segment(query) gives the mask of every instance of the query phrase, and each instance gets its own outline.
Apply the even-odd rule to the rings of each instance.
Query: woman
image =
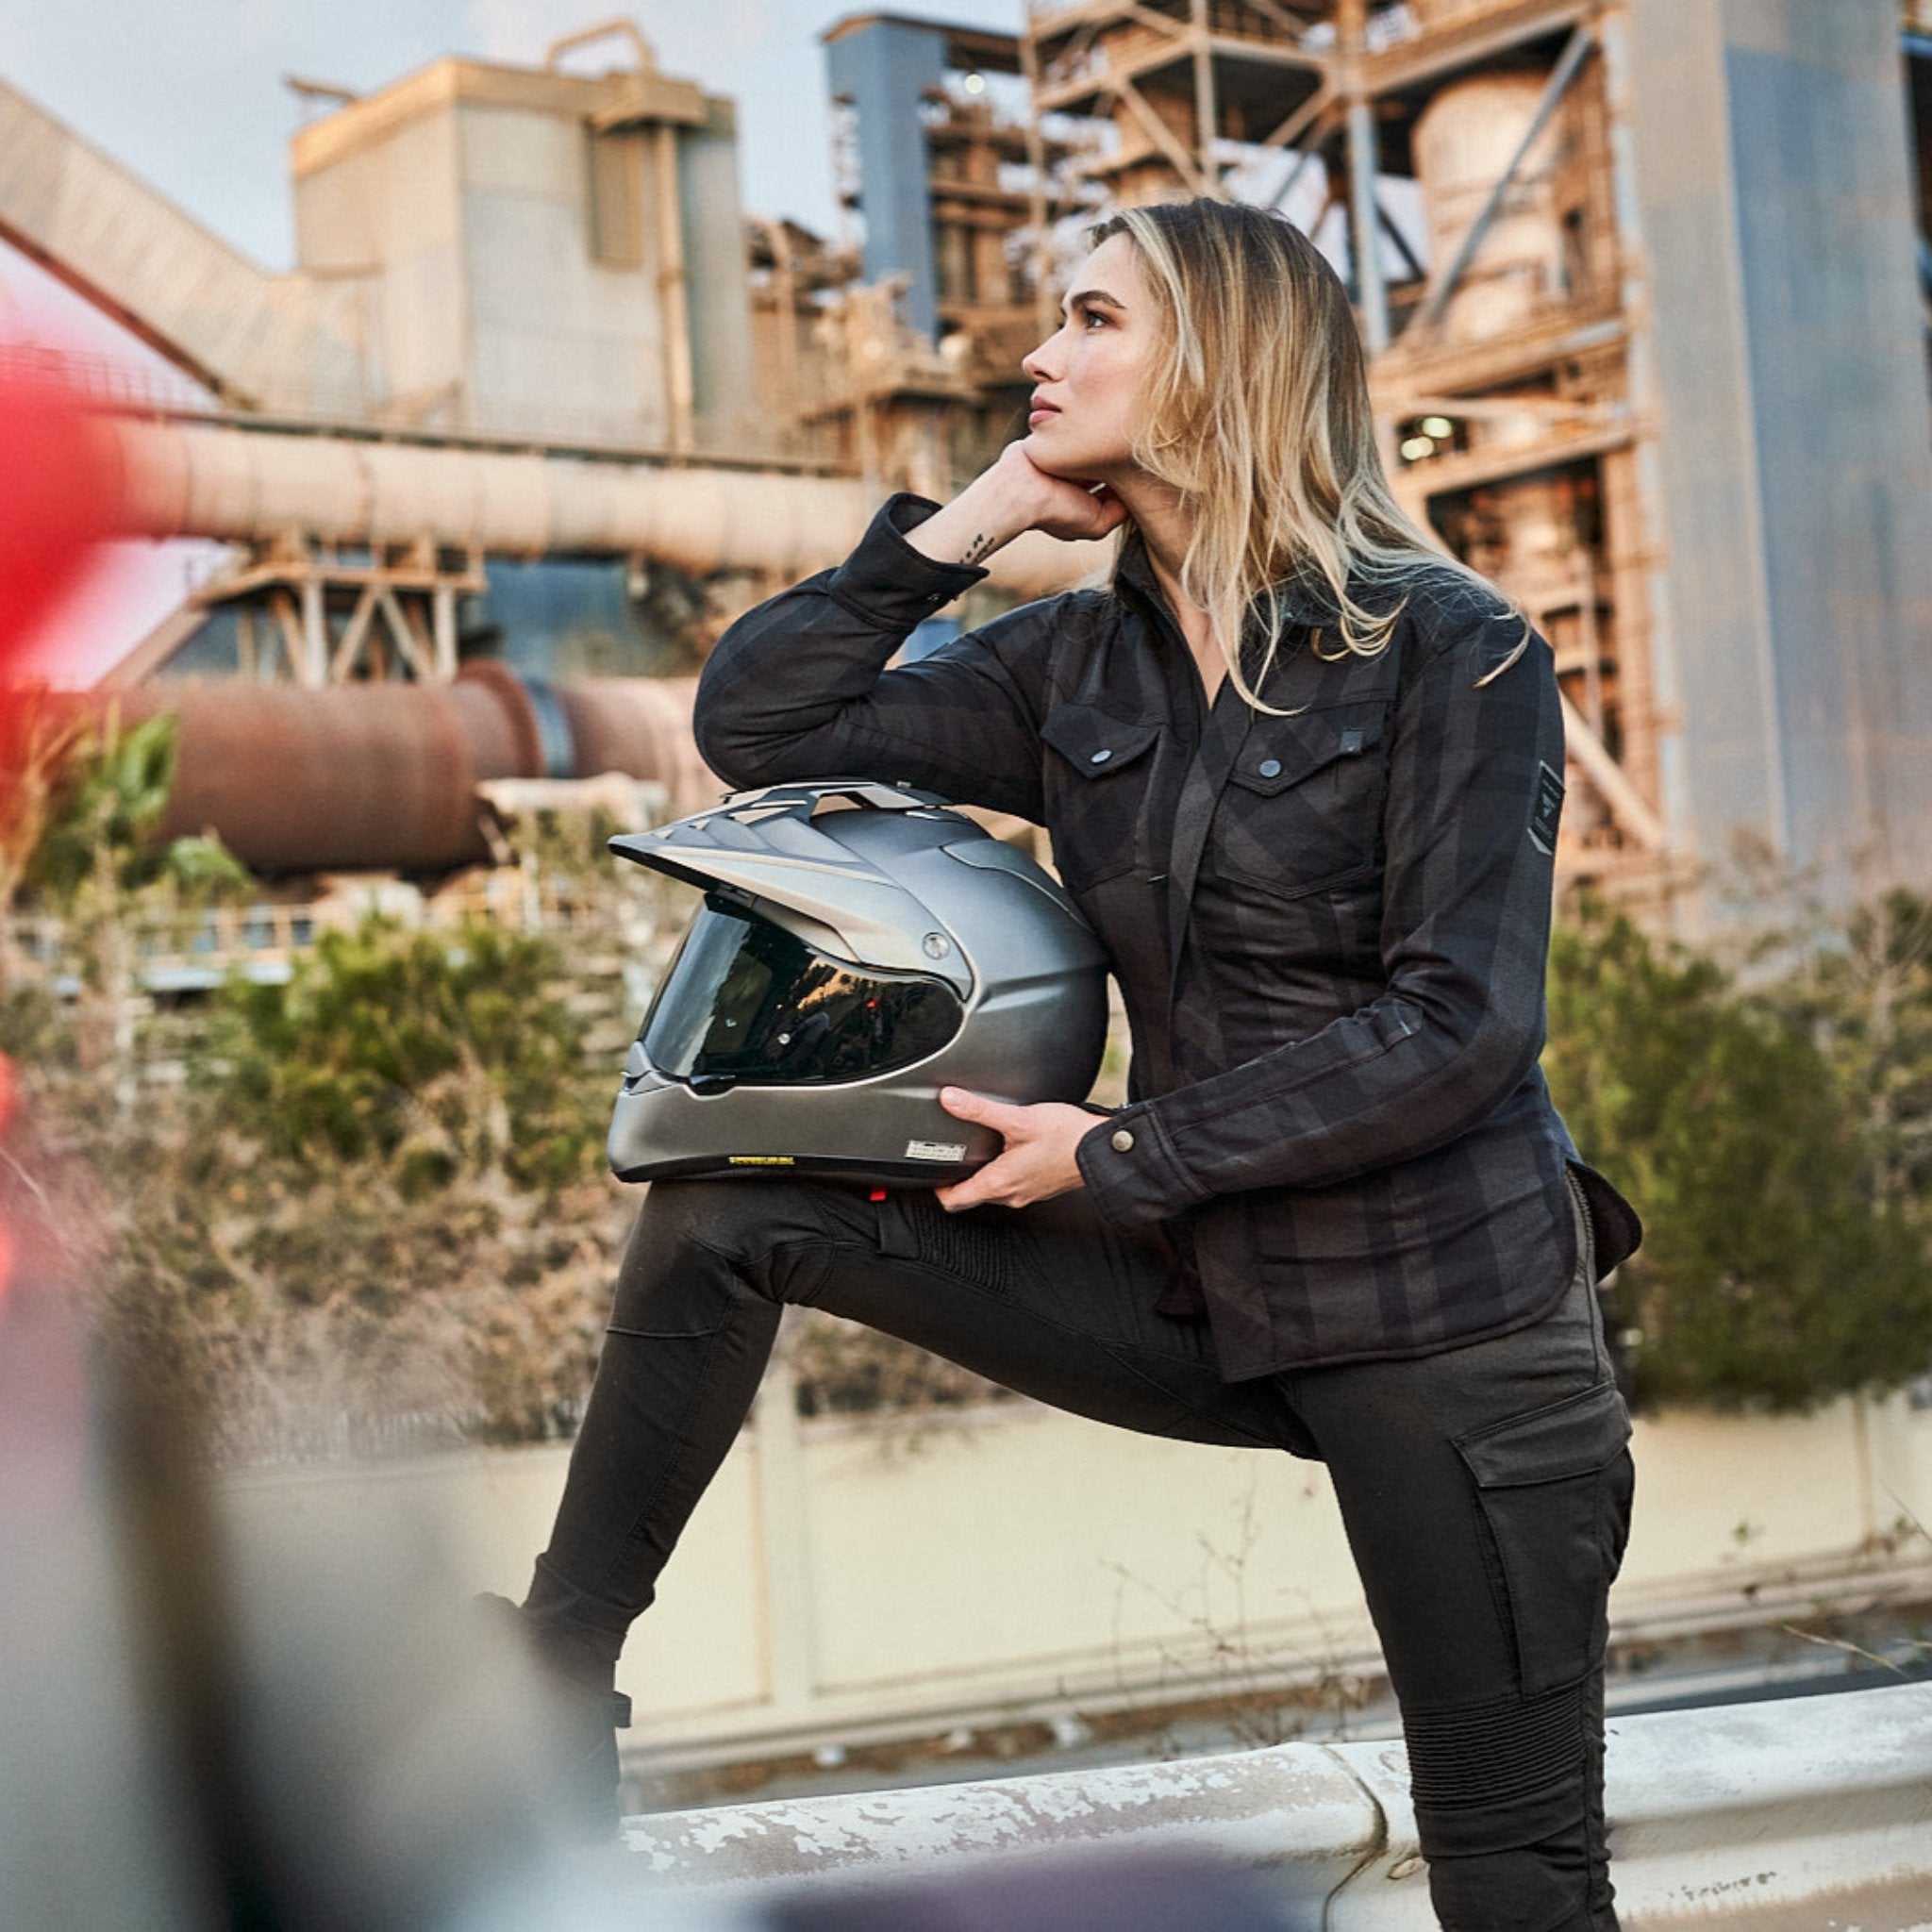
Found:
[[[947,507],[895,497],[847,561],[748,614],[719,643],[699,693],[700,745],[736,785],[839,774],[897,780],[1045,824],[1063,876],[1109,950],[1134,1031],[1132,1100],[1109,1119],[1073,1105],[1008,1106],[947,1089],[948,1109],[1000,1132],[1005,1151],[968,1180],[889,1198],[806,1182],[657,1184],[624,1260],[612,1323],[551,1547],[541,1560],[520,1627],[600,1715],[621,1641],[752,1399],[785,1301],[806,1301],[910,1340],[1041,1399],[1130,1428],[1326,1460],[1401,1706],[1435,1907],[1449,1928],[1613,1926],[1600,1798],[1605,1601],[1628,1524],[1628,1426],[1605,1352],[1592,1283],[1636,1241],[1631,1210],[1576,1158],[1537,1070],[1562,747],[1551,654],[1489,588],[1434,552],[1395,508],[1380,466],[1355,324],[1339,281],[1298,230],[1265,212],[1206,201],[1126,212],[1097,229],[1057,332],[1024,363],[1036,386],[1027,433]],[[1026,529],[1072,540],[1124,533],[1114,584],[1020,608],[913,665],[884,668],[912,626],[981,576],[981,560]]]

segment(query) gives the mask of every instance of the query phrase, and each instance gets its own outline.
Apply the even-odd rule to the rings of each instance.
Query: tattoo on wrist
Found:
[[[961,560],[962,564],[970,566],[975,565],[996,546],[991,537],[982,534],[974,536],[967,546]]]

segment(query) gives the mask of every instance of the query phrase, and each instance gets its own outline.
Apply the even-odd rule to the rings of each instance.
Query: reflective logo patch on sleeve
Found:
[[[1528,827],[1529,836],[1539,850],[1547,855],[1554,855],[1564,791],[1563,776],[1545,763],[1540,763]]]

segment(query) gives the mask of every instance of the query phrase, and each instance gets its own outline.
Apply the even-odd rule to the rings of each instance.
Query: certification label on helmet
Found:
[[[967,1152],[966,1143],[944,1143],[916,1139],[908,1141],[906,1151],[906,1158],[940,1162],[952,1162],[963,1159]]]
[[[735,1167],[766,1167],[788,1168],[795,1166],[795,1158],[789,1156],[727,1156],[728,1165]]]

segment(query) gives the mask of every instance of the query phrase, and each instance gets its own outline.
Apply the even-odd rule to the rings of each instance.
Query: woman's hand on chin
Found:
[[[1067,541],[1102,539],[1122,525],[1126,508],[1107,486],[1052,475],[1034,463],[1024,441],[1008,444],[996,460],[952,501],[905,534],[909,546],[939,561],[976,565],[1021,533],[1033,529]]]
[[[1026,526],[1063,541],[1091,541],[1109,535],[1125,519],[1126,508],[1108,486],[1087,479],[1061,476],[1041,467],[1033,457],[1030,438],[1007,445],[988,474],[991,478],[1008,471],[1016,491],[1022,492],[1031,510]]]

